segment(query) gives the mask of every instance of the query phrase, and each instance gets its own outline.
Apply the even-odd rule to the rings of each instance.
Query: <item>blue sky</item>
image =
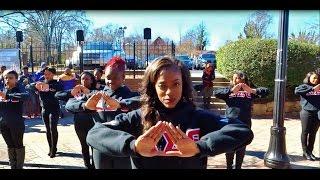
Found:
[[[109,23],[117,24],[121,26],[126,26],[125,36],[129,35],[136,32],[142,34],[144,28],[148,27],[152,29],[152,39],[159,37],[167,37],[178,43],[179,39],[179,31],[183,35],[187,30],[203,21],[208,28],[210,44],[207,49],[216,50],[223,45],[228,40],[236,40],[240,32],[243,32],[243,28],[250,15],[255,10],[228,10],[224,11],[220,10],[201,11],[183,10],[177,10],[173,11],[167,10],[163,11],[157,10],[129,10],[125,11],[107,10],[96,10],[92,11],[87,11],[87,17],[93,21],[93,28],[101,27]],[[312,23],[320,23],[320,11],[316,10],[289,10],[289,36],[292,32],[297,33],[301,30],[308,29]],[[269,27],[268,33],[277,38],[278,34],[279,12],[281,11],[273,10],[268,12],[274,17],[272,23]]]

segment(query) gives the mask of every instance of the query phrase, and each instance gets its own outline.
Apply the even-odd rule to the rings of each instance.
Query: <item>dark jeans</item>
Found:
[[[42,113],[41,111],[42,117],[42,119],[46,127],[46,134],[49,147],[53,149],[56,149],[57,146],[58,136],[57,126],[59,118],[59,109],[50,110],[42,108]]]
[[[86,139],[88,132],[94,125],[94,123],[92,119],[84,120],[78,120],[74,119],[74,127],[79,140],[81,145],[83,158],[85,166],[89,166],[91,164],[90,161],[90,156],[89,147],[87,143],[86,144]]]
[[[106,155],[93,148],[93,156],[94,164],[96,169],[132,169],[130,157],[114,157]]]
[[[6,143],[8,148],[16,148],[18,149],[23,148],[23,141],[24,129],[18,128],[11,128],[5,123],[7,122],[2,122],[0,125],[0,130],[3,137]]]
[[[313,150],[316,137],[316,134],[319,128],[320,122],[318,118],[318,112],[316,111],[311,111],[301,110],[300,115],[301,123],[302,127],[301,140],[302,148],[304,152],[308,151],[311,153]]]

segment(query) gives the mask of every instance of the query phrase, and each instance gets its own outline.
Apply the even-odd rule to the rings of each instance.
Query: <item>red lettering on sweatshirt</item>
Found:
[[[312,91],[310,92],[309,92],[305,95],[308,96],[316,96],[320,95],[320,91]]]
[[[173,142],[169,137],[167,133],[165,131],[162,136],[164,139],[165,140],[165,144],[163,150],[164,152],[171,151],[177,151],[176,145]],[[186,135],[191,139],[196,142],[200,140],[200,128],[195,128],[197,129],[189,129],[186,131]],[[154,147],[159,151],[157,147],[158,146]]]
[[[236,97],[244,98],[247,98],[251,99],[251,94],[245,91],[239,91],[236,93],[232,93],[228,96],[231,98]]]

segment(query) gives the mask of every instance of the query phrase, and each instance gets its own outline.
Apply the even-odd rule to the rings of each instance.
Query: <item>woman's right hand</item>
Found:
[[[71,90],[71,94],[74,96],[77,96],[81,94],[81,93],[86,94],[90,93],[90,90],[84,86],[82,85],[77,85]]]
[[[194,156],[199,153],[200,153],[200,151],[196,143],[183,132],[178,126],[174,127],[172,123],[168,123],[167,121],[166,126],[166,130],[167,134],[176,146],[176,150],[174,151],[169,151],[165,152],[165,155],[168,156],[189,157],[190,157]]]
[[[135,151],[141,155],[147,157],[151,157],[161,155],[162,152],[156,150],[155,147],[158,142],[162,136],[164,130],[166,125],[165,124],[164,122],[160,121],[154,126],[153,126],[147,131],[143,134],[139,136],[135,142]]]
[[[43,82],[37,82],[35,86],[38,91],[45,91],[49,90],[49,84],[47,84]]]
[[[1,99],[5,99],[6,98],[6,94],[4,92],[0,91],[0,95]]]
[[[96,110],[96,106],[98,102],[101,98],[102,96],[100,92],[97,93],[93,95],[87,100],[85,104],[85,108],[91,110]]]
[[[82,93],[81,86],[83,85],[76,85],[71,91],[71,95],[75,97],[76,96],[80,95]]]

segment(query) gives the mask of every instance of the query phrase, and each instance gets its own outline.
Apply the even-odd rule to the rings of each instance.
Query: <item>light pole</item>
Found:
[[[151,28],[144,28],[144,39],[146,39],[146,66],[148,66],[148,54],[149,56],[148,47],[148,40],[151,39]]]
[[[290,161],[287,155],[286,150],[285,134],[286,130],[284,126],[284,109],[285,95],[287,68],[287,58],[288,36],[289,10],[282,10],[280,14],[279,29],[278,45],[276,65],[275,89],[274,92],[274,102],[273,121],[273,125],[270,129],[271,133],[268,151],[266,153],[264,157],[264,164],[268,167],[279,169],[283,169],[290,168]]]
[[[124,40],[125,34],[125,30],[128,28],[125,26],[123,27],[119,27],[120,32],[121,30],[122,39],[121,37],[122,41],[121,43],[120,41],[121,47],[122,45],[121,51],[123,47],[123,52],[125,49],[125,44]]]
[[[23,69],[22,68],[21,55],[21,43],[23,40],[23,32],[21,31],[16,31],[16,40],[18,43],[19,57],[19,70]]]
[[[79,61],[80,69],[80,73],[82,73],[84,69],[83,60],[83,47],[84,39],[83,30],[77,30],[76,33],[78,44],[81,49],[81,51],[79,55]]]

